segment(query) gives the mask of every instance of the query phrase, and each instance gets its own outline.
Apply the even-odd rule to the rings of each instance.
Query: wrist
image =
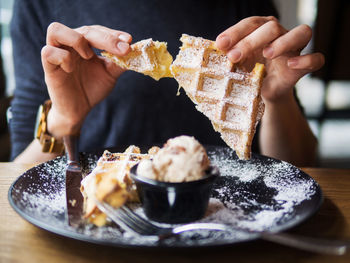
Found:
[[[293,100],[294,100],[294,93],[295,87],[293,84],[287,83],[275,83],[275,81],[265,81],[268,79],[265,79],[261,90],[261,94],[263,99],[265,103],[275,104],[277,105],[283,102],[289,102]]]
[[[286,121],[289,118],[293,118],[296,112],[300,112],[300,108],[294,96],[295,95],[293,95],[286,97],[282,97],[278,100],[267,100],[263,99],[263,100],[265,104],[265,111],[263,117],[263,122],[270,121],[275,122]]]
[[[63,141],[52,136],[48,131],[47,119],[49,111],[50,111],[52,104],[50,100],[46,100],[44,104],[40,105],[39,110],[38,108],[36,123],[35,125],[34,138],[38,140],[41,146],[41,148],[42,152],[46,153],[50,153],[61,154],[64,152],[64,146]]]
[[[63,115],[58,112],[54,106],[53,105],[51,109],[48,113],[47,120],[47,129],[50,134],[56,138],[59,139],[63,138],[64,136],[71,135],[75,135],[80,133],[81,123],[81,121],[77,120],[74,119],[69,116]]]
[[[267,96],[264,94],[262,94],[262,98],[266,107],[271,108],[277,108],[286,106],[291,104],[296,103],[296,102],[293,89],[291,89],[289,93],[272,96]]]

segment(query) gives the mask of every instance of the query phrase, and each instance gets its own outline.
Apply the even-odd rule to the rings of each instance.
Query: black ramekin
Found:
[[[214,181],[219,174],[219,170],[215,167],[211,167],[207,170],[206,174],[202,179],[188,182],[175,183],[163,182],[147,178],[136,174],[138,164],[136,165],[130,170],[130,177],[135,181],[144,212],[149,219],[159,222],[176,224],[179,223],[188,223],[199,219],[203,217],[207,209]]]

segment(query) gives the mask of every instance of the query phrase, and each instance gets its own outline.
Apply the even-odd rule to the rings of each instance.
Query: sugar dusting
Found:
[[[228,148],[222,148],[208,153],[213,164],[220,168],[221,176],[225,176],[227,180],[232,180],[230,185],[227,181],[219,183],[221,187],[215,189],[214,194],[215,198],[210,200],[214,208],[204,220],[227,223],[245,229],[255,231],[272,230],[295,216],[295,207],[305,200],[309,200],[316,192],[315,182],[309,177],[303,177],[300,170],[286,162],[273,160],[269,158],[253,159],[246,161],[242,161],[226,157],[234,154],[232,150]]]
[[[29,183],[27,184],[20,184],[14,188],[14,195],[21,195],[17,205],[26,213],[45,222],[55,221],[60,222],[64,216],[66,206],[64,177],[65,163],[66,158],[58,158],[48,163],[44,163],[35,167],[36,173],[33,174],[30,170],[19,179]]]
[[[237,151],[239,157],[243,159],[249,159],[250,146],[255,132],[255,127],[260,120],[263,113],[263,102],[260,95],[261,85],[263,74],[263,65],[257,64],[251,72],[244,72],[229,61],[228,57],[221,51],[216,46],[215,42],[205,39],[199,37],[195,37],[183,34],[180,40],[183,44],[180,49],[180,51],[170,68],[173,75],[180,85],[195,104],[197,109],[210,119],[215,130],[220,132],[222,139],[231,147]],[[241,137],[236,135],[241,133]]]
[[[310,177],[302,176],[302,172],[290,164],[259,156],[253,156],[253,160],[245,161],[237,159],[231,149],[226,148],[208,147],[208,155],[213,165],[217,166],[220,170],[221,175],[216,182],[206,215],[200,222],[210,222],[225,223],[233,226],[233,230],[229,232],[201,231],[196,231],[184,233],[177,238],[165,240],[160,243],[156,238],[136,236],[123,231],[116,225],[112,223],[103,227],[96,227],[89,224],[83,224],[78,228],[72,228],[68,226],[65,211],[65,181],[64,176],[66,158],[64,157],[38,166],[35,173],[26,172],[22,179],[30,184],[19,184],[14,187],[13,195],[18,196],[17,206],[28,215],[49,226],[59,233],[65,231],[84,238],[88,237],[92,241],[113,243],[118,245],[137,246],[184,246],[220,244],[234,243],[255,238],[258,235],[245,230],[256,231],[269,230],[273,231],[297,218],[296,207],[304,201],[312,198],[316,192],[316,184]],[[82,158],[84,175],[95,167],[98,157],[94,155],[86,155]],[[145,217],[142,209],[139,204],[133,205],[134,211]]]

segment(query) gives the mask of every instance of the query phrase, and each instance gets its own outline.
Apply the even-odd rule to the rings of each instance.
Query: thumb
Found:
[[[114,78],[118,78],[121,74],[125,72],[126,70],[122,68],[115,63],[110,59],[105,57],[100,56],[100,57],[104,62],[105,67],[108,73]]]

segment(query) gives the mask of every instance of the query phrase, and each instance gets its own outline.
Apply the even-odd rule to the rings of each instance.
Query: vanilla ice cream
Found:
[[[194,137],[186,136],[181,136],[171,139],[169,139],[153,158],[153,160],[142,160],[139,165],[137,170],[137,174],[155,180],[167,182],[186,182],[201,179],[204,175],[210,164],[207,154],[204,148]]]

